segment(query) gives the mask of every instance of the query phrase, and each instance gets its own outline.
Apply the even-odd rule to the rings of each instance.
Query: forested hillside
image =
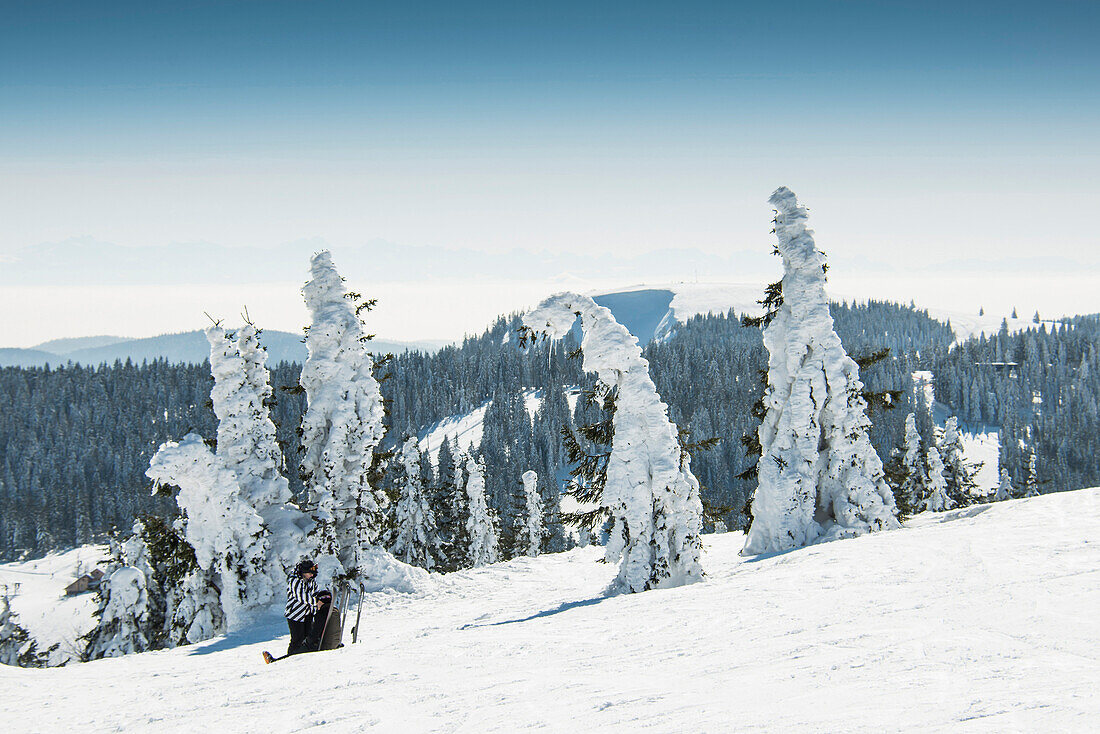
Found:
[[[216,425],[209,401],[209,365],[171,365],[161,361],[139,366],[130,363],[87,367],[1,369],[0,392],[7,400],[0,417],[0,557],[6,559],[86,542],[111,528],[128,528],[136,513],[171,513],[175,503],[152,495],[144,473],[158,444],[194,431],[212,440]],[[912,307],[875,302],[832,305],[837,331],[853,357],[890,348],[890,356],[863,371],[870,391],[901,390],[896,408],[872,410],[872,441],[885,461],[901,443],[906,415],[914,409],[910,374],[917,369],[933,371],[937,397],[967,424],[1005,428],[1003,463],[1016,483],[1024,480],[1031,450],[1036,450],[1039,478],[1064,489],[1100,484],[1100,317],[1081,317],[1054,328],[1039,325],[1026,332],[970,340],[953,349],[950,328]],[[489,501],[506,525],[523,486],[519,476],[528,468],[538,472],[542,496],[555,498],[568,468],[560,435],[562,426],[599,419],[599,410],[581,403],[571,417],[563,389],[588,386],[571,342],[520,346],[514,317],[501,319],[480,336],[432,354],[409,352],[394,359],[379,371],[392,374],[381,386],[390,405],[388,447],[450,415],[465,413],[488,402],[481,448]],[[736,477],[752,463],[739,439],[758,425],[750,410],[762,391],[767,358],[758,328],[744,326],[733,312],[720,316],[699,316],[680,326],[672,338],[645,348],[653,378],[677,425],[690,430],[693,439],[720,438],[715,448],[694,452],[692,465],[710,505],[727,508],[726,522],[737,527],[753,482]],[[272,366],[273,416],[288,467],[298,466],[298,426],[305,398],[295,391],[301,366],[284,363]],[[542,401],[533,421],[522,408],[522,391],[537,390]],[[931,441],[931,420],[919,420],[924,441]],[[296,470],[287,472],[295,493],[302,491]],[[563,542],[559,526],[550,549]]]

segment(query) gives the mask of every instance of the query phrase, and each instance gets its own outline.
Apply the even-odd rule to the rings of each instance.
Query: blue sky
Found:
[[[0,27],[0,259],[28,261],[59,251],[44,244],[73,241],[127,247],[205,245],[264,248],[307,239],[350,248],[381,240],[415,248],[467,249],[502,254],[515,249],[620,255],[677,247],[722,254],[770,247],[768,194],[780,184],[792,187],[810,207],[821,245],[840,261],[896,261],[901,268],[929,261],[1026,259],[1037,254],[1100,265],[1098,238],[1071,215],[1094,209],[1100,190],[1100,2],[1041,2],[528,3],[524,2],[45,2],[6,2]]]

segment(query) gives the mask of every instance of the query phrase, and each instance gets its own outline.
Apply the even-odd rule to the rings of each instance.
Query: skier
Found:
[[[315,581],[317,566],[311,559],[303,559],[296,565],[294,574],[289,577],[287,587],[287,600],[285,611],[291,638],[286,655],[291,655],[310,650],[308,643],[313,623],[313,617],[322,605],[316,597],[317,586]]]

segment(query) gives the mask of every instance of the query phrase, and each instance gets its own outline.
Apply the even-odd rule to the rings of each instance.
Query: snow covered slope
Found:
[[[453,451],[469,452],[471,448],[480,445],[483,434],[484,418],[490,403],[486,402],[468,413],[449,416],[425,429],[418,437],[420,451],[431,455],[433,463],[437,462],[439,450],[444,439],[448,439]],[[529,389],[524,392],[525,407],[530,418],[534,418],[542,403],[541,391]],[[579,390],[566,390],[566,397],[570,410],[574,410],[579,396]]]
[[[66,661],[79,659],[83,646],[80,638],[94,627],[95,596],[90,592],[65,597],[64,589],[79,575],[88,573],[107,559],[108,550],[106,545],[89,545],[59,553],[51,553],[44,557],[29,561],[0,564],[0,587],[5,587],[11,598],[11,609],[17,616],[17,621],[38,643],[38,649],[43,652],[57,644],[58,648],[49,657],[49,665],[60,665]]]
[[[214,640],[197,646],[47,670],[0,669],[0,721],[5,732],[55,731],[264,732],[302,731],[505,732],[537,728],[547,731],[685,732],[1091,731],[1100,719],[1100,701],[1093,690],[1100,673],[1100,543],[1100,488],[916,517],[906,528],[765,557],[740,558],[741,534],[707,536],[706,581],[685,587],[609,598],[601,593],[617,569],[597,562],[600,547],[519,560],[440,578],[419,596],[374,594],[364,609],[365,640],[354,646],[263,666],[259,651],[284,647],[287,640],[277,621],[244,637]]]

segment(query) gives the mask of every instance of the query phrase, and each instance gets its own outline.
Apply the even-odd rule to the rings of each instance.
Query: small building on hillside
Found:
[[[67,586],[65,588],[65,594],[68,596],[79,594],[88,590],[91,583],[91,577],[87,574],[86,574],[79,577]]]
[[[88,575],[90,579],[89,584],[89,588],[96,589],[100,586],[105,574],[99,567],[92,570]]]

